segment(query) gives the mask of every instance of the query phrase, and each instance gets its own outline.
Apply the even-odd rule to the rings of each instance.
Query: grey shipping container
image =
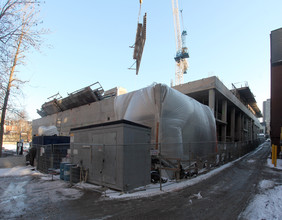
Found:
[[[109,187],[115,189],[123,191],[128,191],[140,186],[146,185],[150,183],[150,168],[151,164],[150,153],[150,140],[151,128],[125,120],[117,121],[106,123],[71,129],[71,144],[72,164],[82,164],[83,168],[88,170],[88,182]]]

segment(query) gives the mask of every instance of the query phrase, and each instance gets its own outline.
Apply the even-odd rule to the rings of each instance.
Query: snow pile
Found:
[[[78,183],[74,186],[77,188],[84,190],[89,190],[101,192],[103,191],[103,186],[100,186],[87,183],[83,182],[79,183]]]
[[[275,167],[273,163],[272,165],[272,159],[267,158],[269,159],[267,159],[267,164],[269,167],[277,169],[282,170],[282,159],[277,159],[277,166]]]
[[[198,194],[193,194],[195,195],[190,196],[190,198],[201,199],[203,198],[201,194],[200,195],[200,191]]]
[[[29,183],[27,186],[27,191],[31,192],[34,196],[29,200],[32,202],[36,203],[42,200],[42,198],[48,198],[48,201],[55,202],[61,201],[65,200],[76,199],[80,198],[83,194],[84,193],[80,190],[74,188],[70,188],[68,182],[63,181],[58,178],[52,180],[51,175],[46,175],[42,178],[36,183]]]
[[[256,195],[247,208],[240,216],[244,219],[281,219],[282,213],[282,185],[277,186],[276,187],[274,182],[268,180],[264,180],[260,182],[260,184],[261,194]]]
[[[275,185],[275,183],[273,181],[269,180],[264,180],[260,182],[259,187],[261,190],[264,190],[273,188]]]
[[[40,174],[36,171],[32,171],[30,168],[22,167],[16,167],[14,168],[0,169],[0,177],[4,177],[6,178],[10,177],[12,181],[5,185],[5,189],[0,196],[0,219],[12,219],[22,217],[26,211],[30,211],[30,204],[55,203],[62,201],[76,199],[80,198],[83,194],[83,191],[73,188],[69,188],[69,183],[61,180],[54,176],[56,180],[52,180],[51,175],[45,175],[41,174],[36,179],[29,177]],[[13,176],[25,176],[21,178],[15,178],[15,181],[13,181]]]
[[[18,166],[13,168],[4,168],[0,169],[0,177],[24,176],[29,175],[36,176],[40,176],[39,182],[33,182],[27,183],[27,181],[23,181],[24,185],[21,185],[20,188],[26,187],[26,191],[32,191],[33,194],[38,194],[38,196],[34,196],[33,199],[39,199],[39,200],[43,197],[48,197],[53,202],[68,199],[75,199],[79,198],[83,194],[81,190],[73,188],[69,188],[69,183],[64,181],[60,180],[58,175],[53,175],[53,182],[51,175],[43,174],[37,171],[31,166],[26,167],[22,167]],[[11,183],[11,188],[14,189],[15,187],[13,183]],[[9,185],[5,193],[9,193]],[[33,190],[36,188],[38,190]]]
[[[166,183],[162,184],[162,192],[160,189],[160,185],[158,184],[150,184],[144,187],[140,187],[136,189],[132,192],[128,193],[119,192],[111,190],[106,190],[104,195],[107,199],[111,199],[132,198],[138,198],[152,196],[162,194],[168,192],[178,191],[189,186],[191,186],[209,178],[217,174],[223,170],[233,165],[237,160],[236,160],[232,162],[231,162],[211,171],[203,175],[197,176],[196,178],[185,180],[179,181],[181,182],[177,182],[174,180],[170,180]],[[201,197],[200,192],[198,198]]]
[[[239,218],[246,219],[281,219],[282,213],[282,185],[272,180],[262,180],[259,184],[258,188],[260,192],[260,193],[255,196],[249,204],[245,211],[244,212],[240,214]],[[274,169],[282,170],[282,160],[280,159],[277,160],[277,165],[275,168],[274,166],[271,159],[267,159],[267,166]]]
[[[16,144],[3,144],[3,149],[6,150],[10,150],[16,152],[16,148],[17,148]]]
[[[22,214],[26,207],[25,201],[27,197],[25,193],[25,191],[24,186],[29,182],[27,181],[23,181],[16,184],[12,182],[6,187],[1,196],[0,203],[0,214],[7,213],[9,214],[9,219],[15,218],[20,215]]]
[[[162,192],[160,189],[160,184],[150,184],[144,187],[140,187],[128,193],[119,192],[112,190],[109,189],[104,192],[104,196],[108,199],[121,199],[128,198],[128,199],[145,197],[157,195],[169,192],[178,191],[179,191],[189,186],[190,186],[194,185],[215,175],[219,173],[225,169],[232,166],[233,164],[242,159],[246,157],[249,154],[247,154],[237,159],[228,163],[207,173],[188,180],[182,180],[179,182],[174,181],[176,180],[170,180],[162,185]],[[256,152],[262,149],[263,145],[261,145],[256,151]]]
[[[33,175],[42,175],[38,172],[31,169],[33,168],[29,167],[24,167],[16,166],[18,167],[8,168],[4,168],[0,169],[0,177],[16,176]]]

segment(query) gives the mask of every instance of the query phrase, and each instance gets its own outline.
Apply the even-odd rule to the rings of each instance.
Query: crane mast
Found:
[[[180,20],[179,17],[178,0],[172,0],[172,7],[174,24],[174,28],[176,44],[176,54],[175,58],[174,58],[176,62],[175,75],[175,85],[183,84],[183,74],[185,74],[188,68],[188,63],[186,58],[189,58],[188,49],[185,44],[185,38],[187,34],[187,33],[184,29],[181,34]]]

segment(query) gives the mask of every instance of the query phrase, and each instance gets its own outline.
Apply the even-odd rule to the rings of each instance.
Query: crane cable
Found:
[[[139,23],[139,19],[141,14],[141,7],[143,0],[139,0],[140,4],[140,6],[138,15],[138,19],[137,23]]]
[[[183,10],[183,5],[182,0],[179,0],[179,9],[181,16],[181,17],[182,30],[185,30],[185,27],[183,17],[183,12],[182,14]]]
[[[182,15],[183,9],[180,10],[181,16],[182,30],[185,30],[185,27],[183,17],[183,13]]]

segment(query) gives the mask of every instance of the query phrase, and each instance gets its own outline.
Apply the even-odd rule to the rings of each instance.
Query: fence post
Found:
[[[189,168],[189,177],[191,177],[191,154],[190,143],[188,143],[188,148],[189,152],[188,150],[189,154],[189,162],[188,160]]]
[[[210,171],[211,163],[213,156],[211,152],[208,156],[207,163],[207,170]]]
[[[72,165],[70,168],[70,186],[73,186],[73,174]]]
[[[162,191],[162,180],[161,182],[162,178],[161,174],[162,172],[161,171],[162,167],[161,162],[161,145],[159,142],[159,161],[160,165],[159,169],[160,177],[160,182],[159,180],[160,184],[160,191]]]
[[[176,179],[178,182],[180,179],[180,160],[177,160],[177,164],[179,164],[177,166]]]

